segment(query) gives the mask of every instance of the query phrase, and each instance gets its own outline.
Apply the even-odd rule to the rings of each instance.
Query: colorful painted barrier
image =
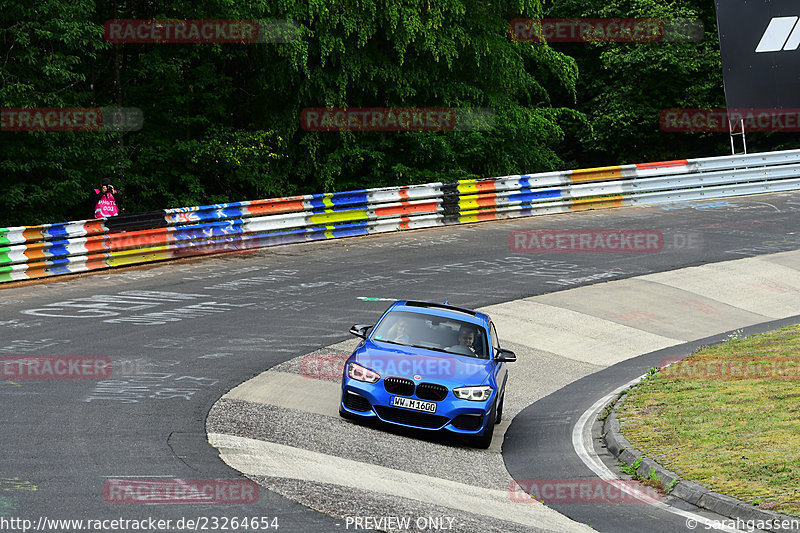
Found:
[[[171,209],[88,221],[78,221],[30,227],[0,228],[0,283],[191,256],[243,250],[300,242],[581,210],[714,198],[800,189],[800,150],[670,161],[440,183],[369,189]]]

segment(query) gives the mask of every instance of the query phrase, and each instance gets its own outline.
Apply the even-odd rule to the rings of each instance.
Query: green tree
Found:
[[[519,0],[512,2],[378,0],[259,0],[246,5],[227,0],[150,2],[143,0],[119,0],[110,4],[83,1],[45,0],[36,7],[18,7],[4,12],[0,29],[2,49],[0,104],[5,107],[56,106],[60,107],[117,106],[142,109],[144,128],[134,132],[1,133],[0,164],[3,193],[0,223],[12,226],[85,217],[85,198],[101,177],[109,177],[127,192],[129,212],[293,194],[532,172],[562,168],[566,163],[559,154],[586,126],[582,115],[574,111],[578,73],[574,60],[548,47],[534,47],[508,39],[509,19],[542,16],[540,0]],[[308,132],[299,127],[302,110],[311,107],[440,107],[492,109],[496,122],[490,129],[429,132]],[[259,19],[288,21],[298,32],[289,42],[252,44],[111,44],[103,38],[103,25],[109,19]]]
[[[6,3],[0,17],[0,107],[78,107],[94,105],[90,74],[92,65],[109,47],[102,39],[102,27],[92,22],[93,7],[90,3],[61,0],[49,0],[35,5]],[[113,154],[113,135],[101,132],[86,133],[70,132],[20,132],[0,131],[0,224],[15,225],[86,218],[90,213],[86,200],[89,188],[99,182],[98,176],[112,174],[125,163]]]
[[[586,114],[591,124],[591,134],[581,138],[572,150],[561,152],[562,157],[574,160],[583,167],[731,154],[730,138],[727,132],[707,133],[669,133],[661,128],[660,117],[663,110],[678,108],[701,109],[726,108],[714,3],[703,0],[674,0],[663,2],[652,0],[560,0],[546,5],[547,16],[555,18],[653,18],[668,21],[690,20],[701,23],[703,30],[702,40],[694,41],[595,43],[553,43],[553,47],[575,59],[579,67],[577,110]],[[767,151],[797,146],[798,136],[785,133],[764,134],[751,132],[747,134],[748,151]],[[736,150],[742,151],[741,140],[736,138]]]

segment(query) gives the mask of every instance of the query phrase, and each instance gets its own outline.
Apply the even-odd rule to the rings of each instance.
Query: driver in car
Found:
[[[465,326],[461,326],[458,336],[458,344],[467,348],[471,351],[472,354],[476,354],[475,349],[473,346],[475,336],[474,331],[470,328]]]

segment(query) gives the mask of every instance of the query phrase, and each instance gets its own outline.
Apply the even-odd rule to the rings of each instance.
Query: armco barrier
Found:
[[[371,189],[162,210],[155,212],[120,216],[102,220],[80,221],[29,227],[0,228],[0,283],[190,256],[241,250],[298,242],[571,211],[714,198],[800,189],[800,150],[682,160],[430,184]]]

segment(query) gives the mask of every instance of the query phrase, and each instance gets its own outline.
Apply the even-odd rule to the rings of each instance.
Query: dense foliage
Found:
[[[109,3],[86,0],[46,0],[6,5],[0,15],[0,107],[131,107],[143,110],[144,127],[131,132],[0,132],[0,225],[24,225],[87,218],[87,194],[106,176],[126,192],[128,212],[308,193],[501,175],[722,153],[729,149],[727,134],[665,134],[658,129],[658,112],[665,107],[722,106],[724,101],[712,3],[691,0],[657,3],[653,0],[565,0],[548,6],[539,0],[256,0],[245,3],[230,0],[184,1],[117,0]],[[702,43],[543,45],[509,39],[509,20],[550,16],[668,16],[700,16],[707,32]],[[493,128],[427,132],[306,131],[299,126],[302,109],[325,107],[440,107],[493,109],[496,121]],[[110,19],[252,19],[289,21],[296,32],[287,42],[174,44],[110,43],[104,37],[103,24]]]

